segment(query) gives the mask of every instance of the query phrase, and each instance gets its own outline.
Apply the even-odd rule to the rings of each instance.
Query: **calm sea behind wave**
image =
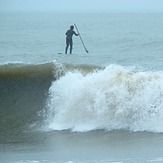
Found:
[[[0,31],[0,61],[2,64],[8,62],[18,62],[33,63],[48,62],[56,59],[62,63],[88,64],[105,65],[116,63],[122,65],[137,65],[152,69],[162,69],[162,53],[163,49],[162,45],[163,41],[163,34],[162,30],[163,24],[163,14],[159,13],[151,14],[130,14],[128,13],[116,14],[85,13],[81,14],[77,13],[72,14],[70,13],[12,13],[0,13],[1,20]],[[78,25],[79,31],[88,50],[89,50],[89,54],[86,53],[81,43],[79,38],[74,36],[74,47],[72,55],[63,55],[58,53],[64,53],[65,49],[65,33],[71,24],[75,23]]]

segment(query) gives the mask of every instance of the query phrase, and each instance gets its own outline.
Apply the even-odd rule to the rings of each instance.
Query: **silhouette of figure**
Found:
[[[74,27],[75,26],[71,25],[69,30],[67,31],[65,35],[66,35],[66,45],[65,54],[67,54],[67,51],[70,45],[70,55],[72,52],[73,47],[73,43],[72,36],[74,35],[78,36],[80,34],[78,34],[73,31]]]

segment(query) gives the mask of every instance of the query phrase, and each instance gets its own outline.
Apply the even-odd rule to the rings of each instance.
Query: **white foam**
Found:
[[[136,71],[135,69],[122,67],[117,65],[111,65],[102,70],[85,76],[78,72],[68,72],[62,77],[58,80],[53,83],[49,91],[48,108],[47,114],[49,123],[48,127],[53,130],[59,130],[70,129],[73,131],[79,131],[83,132],[92,130],[101,129],[109,130],[122,129],[133,131],[144,131],[163,132],[163,76],[162,72],[150,72]]]

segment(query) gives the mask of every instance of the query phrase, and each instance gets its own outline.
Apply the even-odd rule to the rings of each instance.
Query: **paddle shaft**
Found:
[[[78,28],[76,24],[74,24],[75,27],[78,33],[83,46],[86,52],[88,53],[88,50],[86,48],[81,36],[79,33],[79,32]]]

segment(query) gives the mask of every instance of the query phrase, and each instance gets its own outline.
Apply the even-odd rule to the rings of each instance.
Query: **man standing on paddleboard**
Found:
[[[66,35],[66,45],[65,54],[67,54],[67,51],[70,45],[70,55],[72,53],[73,43],[72,36],[74,35],[78,36],[79,34],[80,33],[77,34],[74,30],[73,31],[74,27],[75,26],[71,25],[69,30],[67,31],[65,35]]]

